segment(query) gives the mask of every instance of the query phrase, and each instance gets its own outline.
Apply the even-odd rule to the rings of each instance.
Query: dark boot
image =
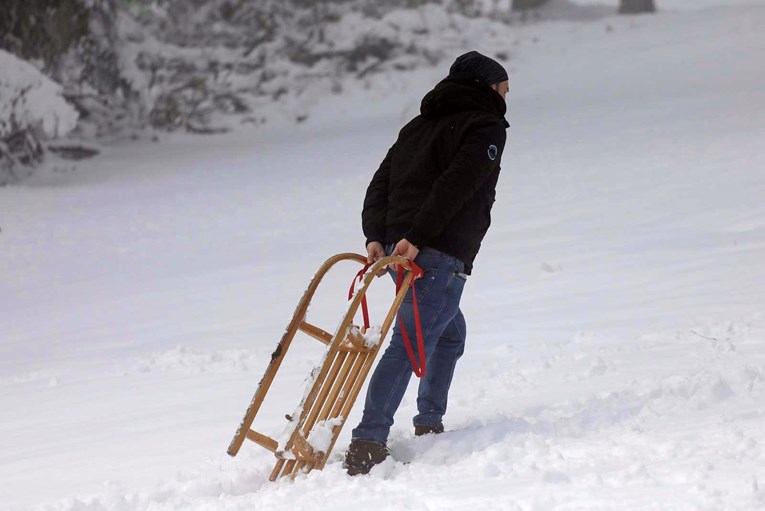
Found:
[[[372,467],[384,461],[390,453],[384,444],[378,442],[358,439],[353,439],[346,453],[343,468],[347,470],[348,475],[353,476],[363,474],[368,474]]]
[[[425,425],[415,425],[415,436],[421,436],[429,434],[439,434],[444,432],[444,426],[441,424],[435,426]]]

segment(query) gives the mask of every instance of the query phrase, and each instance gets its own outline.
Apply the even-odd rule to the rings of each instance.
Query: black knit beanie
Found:
[[[460,56],[455,60],[450,69],[448,78],[453,79],[466,79],[475,80],[490,85],[502,82],[508,80],[508,76],[503,66],[491,58],[484,55],[476,51],[471,51]]]

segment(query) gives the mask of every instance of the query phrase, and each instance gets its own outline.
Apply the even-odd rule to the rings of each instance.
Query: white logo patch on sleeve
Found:
[[[498,150],[497,146],[492,144],[488,148],[488,155],[491,160],[495,160],[498,154]]]

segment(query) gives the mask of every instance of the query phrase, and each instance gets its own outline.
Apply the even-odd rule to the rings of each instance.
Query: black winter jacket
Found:
[[[505,144],[507,123],[504,118],[506,106],[502,97],[487,85],[476,82],[445,79],[422,99],[421,114],[401,129],[397,140],[388,152],[368,187],[362,213],[362,227],[368,242],[395,243],[405,238],[419,248],[430,247],[456,257],[465,263],[467,274],[471,272],[474,259],[490,224],[490,213],[495,197],[495,190],[500,170],[500,161]]]

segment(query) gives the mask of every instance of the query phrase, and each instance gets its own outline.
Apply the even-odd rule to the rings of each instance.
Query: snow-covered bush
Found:
[[[135,69],[131,76],[142,75],[146,78],[138,89],[146,100],[146,118],[153,127],[167,130],[182,129],[197,131],[243,122],[259,124],[275,117],[302,121],[327,93],[341,93],[348,81],[373,82],[375,76],[437,65],[451,59],[473,40],[482,41],[481,49],[501,58],[507,58],[506,44],[493,44],[507,28],[502,17],[493,15],[499,10],[509,15],[511,7],[509,0],[330,0],[319,2],[304,0],[260,0],[256,2],[236,2],[228,0],[130,0],[130,21],[121,16],[121,34],[126,43],[121,55],[130,55]],[[482,17],[491,16],[492,37],[486,38],[486,21]]]
[[[131,125],[136,125],[141,113],[134,112],[141,106],[140,99],[125,76],[125,69],[129,69],[130,59],[123,59],[121,53],[126,41],[120,31],[120,15],[125,12],[126,0],[58,0],[54,3],[47,0],[3,0],[0,12],[0,48],[28,62],[34,62],[43,74],[62,85],[66,99],[76,107],[81,116],[77,134],[87,138],[113,133]]]
[[[3,72],[0,76],[0,138],[4,138],[17,131],[32,128],[39,128],[46,137],[53,138],[64,136],[75,128],[78,118],[78,112],[64,99],[62,87],[45,76],[30,64],[0,49],[0,68]]]
[[[44,157],[40,138],[56,138],[66,135],[77,126],[78,112],[63,98],[61,86],[45,76],[32,66],[7,52],[0,50],[0,68],[3,72],[0,76],[0,186],[16,180],[22,167],[29,167],[39,162]]]
[[[81,113],[77,134],[85,139],[150,126],[157,129],[205,132],[241,122],[259,124],[273,117],[302,120],[325,94],[341,92],[349,81],[373,83],[374,77],[399,71],[440,65],[471,45],[504,60],[510,57],[507,47],[509,23],[513,22],[513,0],[326,0],[319,2],[311,0],[61,0],[53,5],[45,0],[5,0],[8,5],[0,11],[0,46],[26,60],[39,62],[42,71],[63,86],[66,98]]]

